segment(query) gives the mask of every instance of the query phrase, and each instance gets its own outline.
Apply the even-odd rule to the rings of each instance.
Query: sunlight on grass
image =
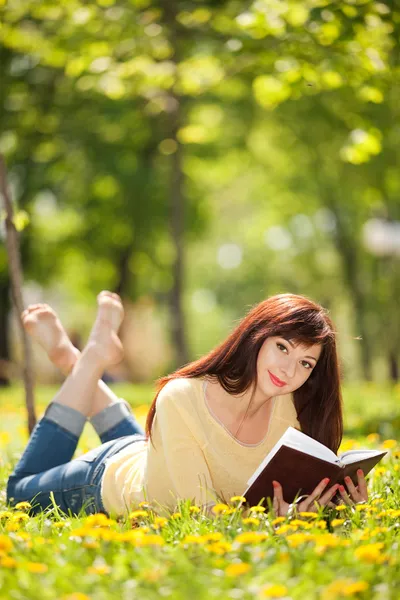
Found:
[[[399,584],[400,562],[398,549],[400,512],[400,448],[397,429],[393,428],[389,437],[381,435],[384,427],[371,432],[371,423],[383,424],[394,414],[398,419],[399,389],[378,389],[365,385],[355,390],[347,388],[345,393],[346,417],[351,433],[343,441],[340,451],[358,447],[386,448],[389,453],[368,477],[370,501],[351,507],[343,505],[315,513],[296,513],[289,517],[277,517],[261,507],[243,508],[243,496],[232,497],[228,503],[215,505],[213,519],[189,501],[181,502],[174,513],[161,518],[147,502],[131,508],[130,513],[116,521],[101,514],[75,517],[60,514],[56,507],[32,517],[29,503],[21,503],[11,510],[5,503],[5,483],[27,440],[22,388],[2,389],[0,396],[2,423],[0,434],[0,598],[47,600],[105,600],[117,598],[141,598],[155,600],[163,596],[179,600],[192,599],[206,600],[210,598],[247,600],[269,598],[328,600],[351,598],[362,600],[395,599]],[[153,392],[150,386],[124,385],[113,386],[117,393],[130,401],[137,417],[143,424]],[[95,433],[87,425],[78,448],[78,454],[98,445]],[[38,388],[39,415],[56,389]],[[364,433],[356,435],[356,427]]]

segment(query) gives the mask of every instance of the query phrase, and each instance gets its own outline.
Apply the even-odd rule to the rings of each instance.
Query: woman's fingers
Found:
[[[309,496],[307,500],[309,506],[313,506],[315,500],[319,499],[320,496],[325,489],[328,484],[330,480],[329,478],[324,478],[317,486],[314,490]]]
[[[344,480],[347,486],[349,494],[353,501],[357,502],[361,499],[359,493],[350,477],[346,476]]]
[[[368,492],[367,483],[362,470],[358,468],[357,472],[358,482],[358,488],[361,499],[367,501],[368,499]]]
[[[353,504],[353,502],[347,493],[344,486],[343,485],[339,485],[339,491],[342,498],[345,504]]]
[[[339,484],[335,484],[324,494],[322,495],[318,501],[320,505],[326,505],[333,497],[337,491],[339,487]]]
[[[283,498],[283,490],[281,485],[277,481],[273,481],[274,495],[273,502],[273,506],[275,511],[278,516],[282,516],[286,513],[284,505],[286,504]]]

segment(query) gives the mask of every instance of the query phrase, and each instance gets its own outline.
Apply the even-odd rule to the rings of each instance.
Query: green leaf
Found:
[[[274,76],[258,76],[253,83],[253,89],[254,95],[258,103],[263,107],[268,109],[272,109],[289,98],[291,94],[291,87]]]

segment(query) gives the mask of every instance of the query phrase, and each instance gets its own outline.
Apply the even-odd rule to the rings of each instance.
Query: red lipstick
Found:
[[[279,387],[282,387],[286,385],[286,383],[275,376],[268,370],[268,372],[270,376],[270,378],[273,384]]]

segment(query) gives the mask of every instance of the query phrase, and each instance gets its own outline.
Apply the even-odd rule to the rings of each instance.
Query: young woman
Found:
[[[7,497],[12,504],[25,500],[34,504],[39,511],[51,504],[51,491],[57,504],[64,512],[76,514],[84,507],[86,511],[122,515],[143,500],[149,501],[160,514],[174,509],[178,499],[190,498],[209,512],[217,501],[243,494],[248,478],[290,425],[296,427],[337,452],[342,437],[343,425],[339,374],[333,325],[323,308],[305,297],[289,294],[273,296],[254,307],[224,342],[207,355],[160,380],[158,392],[150,408],[144,434],[124,401],[117,398],[100,379],[105,369],[121,360],[123,352],[117,333],[123,318],[123,309],[119,296],[103,291],[98,297],[98,314],[87,344],[81,355],[73,346],[55,313],[46,305],[32,305],[22,314],[25,328],[46,350],[49,357],[68,377],[32,433],[27,447],[8,482]],[[328,487],[328,480],[323,480],[310,495],[302,499],[298,506],[299,511],[315,510],[319,505],[329,505],[339,486]],[[87,418],[99,435],[103,445],[71,461]],[[366,480],[360,471],[356,488],[351,480],[347,482],[348,494],[342,485],[339,490],[345,504],[368,499]],[[274,482],[274,510],[280,516],[289,511],[280,482]]]

